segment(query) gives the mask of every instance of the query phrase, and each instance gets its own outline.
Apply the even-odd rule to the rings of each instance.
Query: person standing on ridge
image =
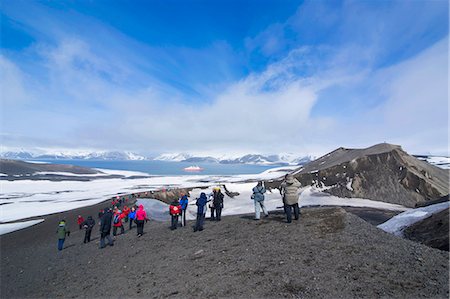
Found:
[[[70,236],[70,231],[67,225],[66,224],[65,220],[61,220],[58,225],[57,231],[58,237],[58,249],[60,252],[63,248],[63,243],[64,245],[66,235],[69,236]]]
[[[266,191],[262,181],[259,181],[255,187],[251,190],[253,191],[252,198],[254,200],[255,210],[255,220],[260,220],[260,207],[267,218],[268,216],[268,212],[264,204],[265,197],[264,194]]]
[[[116,237],[117,233],[117,231],[120,227],[121,231],[121,235],[122,234],[126,233],[123,225],[122,220],[125,216],[123,212],[122,214],[122,211],[118,209],[116,209],[113,215],[113,236]]]
[[[179,204],[180,202],[181,208],[181,225],[184,226],[186,225],[186,215],[188,204],[188,196],[184,194],[180,199]]]
[[[78,215],[77,222],[78,225],[80,230],[82,229],[82,225],[84,221],[84,218],[80,215]]]
[[[111,230],[112,216],[112,212],[111,208],[106,208],[104,213],[101,219],[100,226],[100,231],[101,235],[100,242],[100,249],[104,248],[106,246],[105,243],[105,237],[108,241],[108,245],[112,246],[114,245],[113,241],[110,236]]]
[[[135,222],[136,212],[136,208],[133,206],[130,211],[129,216],[129,230],[131,230],[133,225],[134,220]]]
[[[284,181],[280,184],[280,192],[282,196],[284,207],[285,212],[287,217],[287,223],[292,223],[292,209],[294,210],[294,214],[295,220],[299,220],[299,210],[298,201],[299,195],[298,193],[301,186],[300,182],[291,174],[287,174]]]
[[[137,231],[137,236],[140,237],[143,235],[144,224],[144,220],[146,223],[148,220],[146,212],[144,209],[143,204],[139,205],[138,211],[136,213]]]
[[[223,207],[223,202],[224,196],[221,192],[221,191],[220,187],[215,187],[213,190],[213,203],[216,214],[216,219],[217,221],[221,221],[221,215]]]
[[[206,200],[209,202],[210,214],[210,221],[214,221],[216,219],[215,217],[215,213],[214,200],[213,202],[214,196],[214,192],[211,192],[208,196],[209,200]]]
[[[86,243],[90,242],[91,233],[93,228],[95,225],[95,220],[93,220],[92,216],[88,216],[87,221],[86,219],[83,223],[83,227],[85,228],[85,232],[84,243]]]
[[[171,216],[171,230],[173,230],[177,229],[178,224],[178,220],[179,216],[180,215],[182,210],[181,206],[178,201],[178,200],[175,199],[170,205],[169,208],[169,212]]]
[[[208,200],[206,195],[203,191],[198,199],[197,197],[196,203],[197,207],[197,214],[196,223],[194,227],[194,232],[203,230],[203,225],[207,208],[207,202]]]
[[[124,218],[124,222],[127,223],[129,219],[130,208],[129,207],[125,205],[123,209]]]

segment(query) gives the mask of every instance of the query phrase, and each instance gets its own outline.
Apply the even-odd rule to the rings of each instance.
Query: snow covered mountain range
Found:
[[[233,155],[210,156],[206,155],[197,155],[186,153],[165,153],[153,158],[126,151],[29,151],[21,150],[19,151],[6,151],[0,152],[0,158],[8,159],[23,160],[96,160],[125,161],[148,160],[199,163],[204,162],[228,164],[248,164],[271,165],[303,165],[316,159],[316,157],[310,155],[304,156],[299,156],[291,153],[283,154],[263,155],[259,154]],[[415,155],[415,157],[436,166],[446,169],[450,169],[450,157],[423,155]]]
[[[241,156],[200,156],[183,153],[177,153],[175,154],[163,154],[153,159],[156,160],[163,161],[186,162],[198,163],[201,162],[211,162],[225,164],[248,164],[271,165],[303,165],[315,159],[311,156],[305,156],[299,157],[292,154],[270,155],[253,154],[249,154]]]
[[[239,156],[238,155],[232,156],[210,156],[196,155],[184,153],[180,153],[162,154],[154,158],[147,157],[130,152],[112,151],[90,152],[86,151],[72,152],[67,151],[39,152],[25,151],[6,151],[0,153],[0,158],[8,159],[27,160],[37,160],[41,159],[46,160],[126,160],[151,160],[162,161],[199,163],[204,162],[228,164],[249,164],[272,165],[302,165],[313,160],[315,158],[310,156],[299,157],[293,154],[270,155],[250,154]]]

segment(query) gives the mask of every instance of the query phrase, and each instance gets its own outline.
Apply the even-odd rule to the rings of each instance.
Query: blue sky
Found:
[[[156,1],[6,1],[1,2],[1,135],[3,148],[30,148],[128,150],[140,153],[152,153],[185,151],[199,153],[277,153],[320,154],[338,147],[365,147],[384,141],[401,145],[412,153],[448,154],[448,1],[437,1]]]

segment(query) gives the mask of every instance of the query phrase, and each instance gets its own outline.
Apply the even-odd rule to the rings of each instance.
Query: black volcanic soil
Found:
[[[448,253],[390,235],[340,208],[303,208],[300,220],[287,225],[282,214],[273,214],[260,222],[252,220],[252,215],[224,217],[221,222],[206,222],[204,231],[194,233],[189,226],[170,232],[167,223],[150,222],[146,224],[144,237],[137,238],[134,230],[118,237],[114,246],[99,250],[97,226],[93,235],[94,239],[90,244],[82,244],[83,234],[71,225],[73,232],[67,240],[63,252],[58,252],[56,246],[56,231],[57,219],[47,220],[48,231],[37,226],[1,237],[1,298],[43,298],[54,297],[75,298],[79,297],[94,298],[160,298],[164,297],[187,298],[414,298],[448,298]]]
[[[446,209],[412,225],[404,230],[405,237],[411,240],[416,241],[431,247],[436,248],[443,250],[449,251],[449,209]]]

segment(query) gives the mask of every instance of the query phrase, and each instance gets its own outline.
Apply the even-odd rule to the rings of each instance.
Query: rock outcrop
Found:
[[[352,149],[340,148],[294,171],[295,177],[304,185],[312,185],[325,188],[328,193],[342,197],[357,197],[398,204],[408,207],[413,207],[421,203],[438,199],[449,193],[449,170],[442,169],[420,160],[408,154],[398,145],[383,143],[364,149]],[[277,187],[277,181],[268,184],[272,187]]]

